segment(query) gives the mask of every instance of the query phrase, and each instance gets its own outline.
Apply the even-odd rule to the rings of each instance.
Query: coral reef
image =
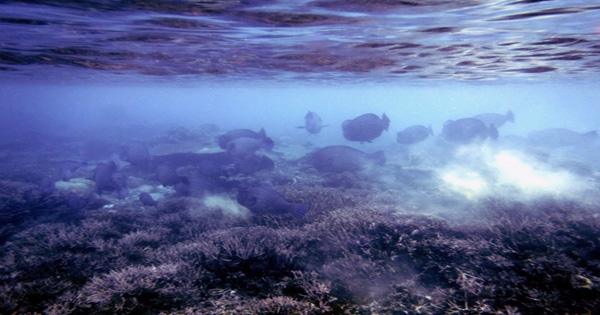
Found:
[[[81,210],[81,217],[70,222],[38,216],[36,224],[20,226],[1,247],[0,282],[1,313],[96,314],[339,314],[482,314],[596,313],[600,308],[600,221],[597,209],[558,200],[542,199],[526,203],[502,199],[486,199],[460,224],[427,215],[402,213],[362,190],[342,190],[298,184],[278,187],[292,202],[309,202],[312,206],[305,219],[232,216],[207,208],[200,217],[193,212],[206,205],[201,202],[192,203],[196,210],[190,211],[190,198],[170,198],[151,208],[123,207],[111,209]],[[17,189],[4,183],[3,205],[19,205],[27,189]]]

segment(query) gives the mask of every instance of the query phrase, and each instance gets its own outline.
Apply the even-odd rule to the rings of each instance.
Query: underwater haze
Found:
[[[15,314],[600,314],[600,308],[600,71],[600,1],[558,0],[307,0],[29,1],[0,1],[0,313]]]

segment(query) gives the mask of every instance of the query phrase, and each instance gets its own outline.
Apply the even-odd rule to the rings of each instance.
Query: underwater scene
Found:
[[[597,314],[600,310],[600,0],[83,0],[0,0],[0,314]]]

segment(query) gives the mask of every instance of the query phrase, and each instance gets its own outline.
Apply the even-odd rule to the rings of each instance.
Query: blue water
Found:
[[[600,0],[255,0],[83,1],[0,1],[0,314],[600,314]]]

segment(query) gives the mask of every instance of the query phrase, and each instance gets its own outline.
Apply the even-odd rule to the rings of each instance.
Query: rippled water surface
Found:
[[[0,314],[387,314],[600,314],[600,25],[600,0],[0,0]]]
[[[269,0],[153,1],[46,1],[3,1],[0,5],[0,68],[3,77],[31,77],[56,80],[87,78],[100,73],[127,77],[141,75],[148,78],[185,78],[336,79],[384,80],[402,78],[420,78],[486,80],[520,77],[533,78],[595,76],[600,69],[600,1],[501,0],[344,0],[285,1]]]

